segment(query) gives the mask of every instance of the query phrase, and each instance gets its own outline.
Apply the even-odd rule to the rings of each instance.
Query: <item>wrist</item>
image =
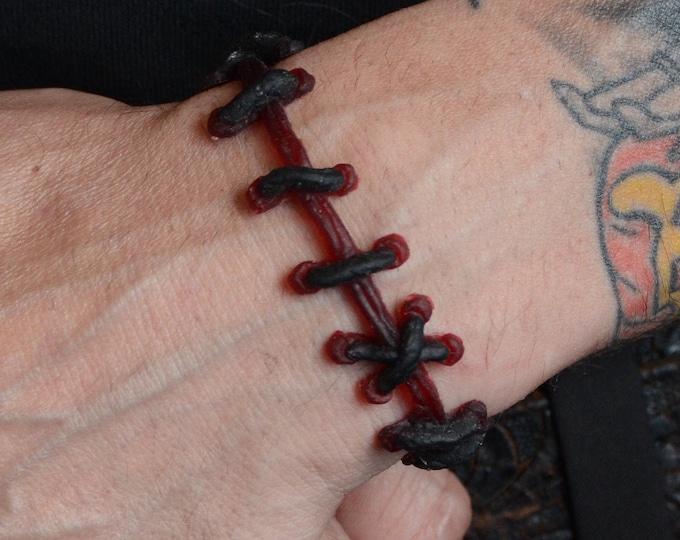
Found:
[[[321,167],[347,161],[354,165],[362,181],[360,189],[337,201],[336,207],[364,247],[377,237],[398,231],[411,246],[411,259],[402,267],[378,277],[386,296],[397,300],[412,291],[427,294],[436,302],[432,325],[461,335],[468,350],[460,366],[440,373],[455,385],[455,402],[473,398],[488,400],[492,412],[506,407],[558,370],[607,343],[614,333],[616,303],[601,256],[597,226],[595,173],[591,156],[596,137],[586,137],[565,113],[550,84],[553,77],[582,77],[566,58],[547,44],[544,36],[513,16],[475,22],[462,12],[456,34],[447,32],[434,2],[417,7],[419,13],[398,14],[371,26],[371,32],[359,31],[306,51],[286,62],[290,67],[299,66],[319,75],[315,93],[288,108],[294,126],[308,146],[313,162]],[[407,22],[399,18],[424,19],[412,28],[428,28],[427,35],[396,33]],[[520,367],[526,375],[511,389],[512,372]]]

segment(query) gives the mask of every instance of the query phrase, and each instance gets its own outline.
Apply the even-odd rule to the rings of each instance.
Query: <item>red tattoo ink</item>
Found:
[[[680,79],[680,64],[663,52],[656,52],[649,62],[619,79],[608,81],[590,90],[583,91],[567,83],[554,81],[553,86],[558,98],[581,126],[607,136],[610,140],[601,168],[596,202],[602,250],[619,306],[617,337],[631,337],[652,329],[675,316],[680,310],[680,181],[680,108],[677,103],[676,94]]]

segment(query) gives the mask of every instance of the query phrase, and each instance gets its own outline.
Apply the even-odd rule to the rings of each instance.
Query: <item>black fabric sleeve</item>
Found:
[[[562,450],[575,528],[579,540],[673,540],[670,516],[665,504],[661,466],[645,409],[640,376],[635,363],[635,347],[630,345],[603,353],[564,371],[553,380],[551,394],[560,445]]]
[[[197,92],[203,76],[219,63],[223,54],[235,40],[254,31],[275,30],[310,44],[326,39],[388,13],[419,2],[412,0],[323,0],[315,2],[286,2],[279,0],[113,0],[2,0],[0,8],[0,89],[65,87],[108,96],[132,104],[147,104],[181,100]]]

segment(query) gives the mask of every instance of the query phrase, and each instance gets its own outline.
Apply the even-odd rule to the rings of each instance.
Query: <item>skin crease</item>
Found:
[[[7,539],[40,538],[462,538],[471,517],[468,496],[453,475],[393,467],[398,458],[375,447],[375,433],[403,416],[399,397],[382,406],[370,406],[357,397],[356,383],[371,366],[336,366],[322,358],[322,345],[334,330],[361,331],[362,323],[340,290],[299,297],[282,286],[287,271],[301,261],[324,258],[315,234],[292,204],[255,217],[246,207],[243,194],[250,182],[278,165],[261,126],[255,126],[232,140],[212,142],[205,131],[206,116],[239,90],[233,84],[201,94],[183,103],[135,109],[104,98],[60,90],[4,92],[0,112],[0,206],[0,536]],[[315,92],[288,107],[289,118],[317,167],[352,162],[362,179],[358,190],[333,203],[361,247],[393,231],[404,236],[412,249],[407,264],[375,278],[390,308],[415,291],[432,297],[436,308],[428,332],[460,334],[466,344],[466,357],[452,368],[433,366],[432,373],[448,409],[474,398],[484,400],[493,414],[505,409],[560,370],[609,342],[615,329],[616,303],[599,250],[594,206],[596,157],[606,143],[577,126],[552,94],[550,80],[557,78],[588,86],[580,63],[557,51],[550,36],[511,3],[483,2],[478,11],[464,3],[433,0],[393,15],[308,50],[285,62],[284,67],[302,66],[318,79]],[[596,62],[604,68],[626,30],[611,22],[601,27]]]

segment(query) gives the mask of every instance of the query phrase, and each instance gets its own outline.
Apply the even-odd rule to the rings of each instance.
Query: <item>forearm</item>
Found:
[[[549,269],[545,276],[566,303],[575,298],[591,298],[591,302],[576,302],[570,310],[557,309],[563,322],[565,312],[577,313],[579,306],[600,309],[599,324],[588,318],[581,325],[611,333],[612,297],[598,296],[604,268],[614,295],[614,337],[625,337],[648,331],[676,316],[675,228],[673,221],[676,138],[676,47],[673,31],[677,8],[668,2],[541,2],[504,4],[488,1],[475,11],[465,4],[433,3],[399,13],[319,48],[323,84],[313,97],[300,106],[300,124],[309,127],[311,140],[328,139],[322,148],[366,159],[358,168],[364,176],[381,177],[388,185],[418,189],[432,225],[426,233],[435,241],[434,227],[458,233],[461,255],[475,248],[475,242],[463,233],[478,222],[478,227],[494,227],[485,209],[492,208],[498,223],[527,225],[526,252],[517,256],[523,261],[577,245],[588,250],[586,261],[578,251],[557,256],[562,272]],[[657,170],[642,189],[651,188],[646,196],[661,196],[670,209],[650,208],[651,201],[619,201],[611,189],[617,178],[639,167]],[[445,190],[478,191],[478,212],[461,223],[451,213],[435,224],[429,210],[433,205],[445,209]],[[529,219],[523,218],[501,219],[506,204],[519,204],[513,196],[522,191],[527,200],[551,201]],[[529,230],[550,232],[532,240]],[[580,342],[600,346],[601,337]],[[564,306],[557,298],[544,305]],[[583,289],[585,275],[594,288]],[[579,284],[579,291],[569,291],[569,283]],[[347,73],[358,81],[351,88]],[[497,235],[501,240],[506,232],[499,226]],[[534,287],[542,283],[525,275]],[[514,286],[499,287],[502,291],[517,290]]]
[[[605,151],[596,134],[585,133],[559,102],[551,85],[554,79],[585,81],[587,77],[521,12],[492,3],[476,12],[462,3],[432,2],[393,16],[290,60],[318,75],[317,91],[289,111],[310,147],[315,163],[353,162],[365,187],[337,204],[365,245],[378,235],[399,231],[412,247],[412,259],[397,271],[380,277],[395,302],[413,290],[430,295],[436,303],[434,324],[461,335],[467,347],[466,360],[457,369],[440,371],[436,376],[449,377],[458,401],[484,396],[494,412],[510,404],[500,396],[520,396],[562,368],[612,339],[617,307],[599,245],[596,200],[598,163],[593,159],[594,149]],[[365,193],[376,193],[374,202]],[[541,370],[526,368],[540,364]]]

